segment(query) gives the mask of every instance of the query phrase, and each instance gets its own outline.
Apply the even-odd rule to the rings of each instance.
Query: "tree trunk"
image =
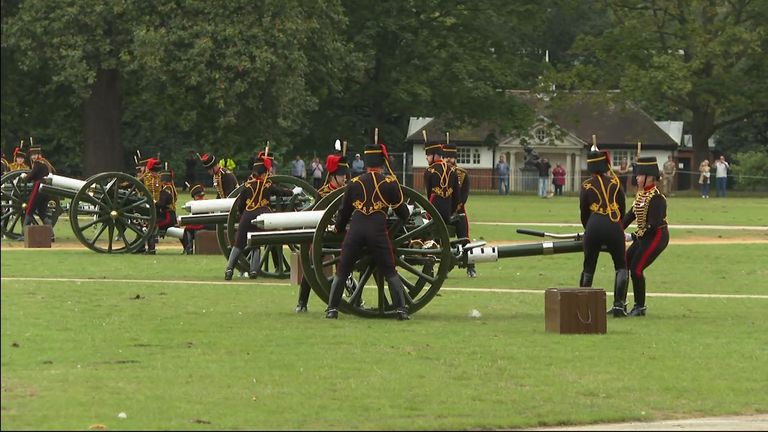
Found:
[[[714,116],[706,109],[704,110],[694,110],[693,113],[691,135],[692,133],[692,145],[694,157],[693,163],[691,167],[692,174],[690,183],[694,189],[698,186],[698,171],[700,163],[705,160],[711,160],[711,156],[708,142],[714,131]]]
[[[121,102],[120,75],[117,70],[107,70],[99,69],[97,73],[91,94],[84,107],[84,152],[83,171],[86,176],[108,171],[123,171],[124,166],[123,153],[123,147],[120,136],[121,116]]]

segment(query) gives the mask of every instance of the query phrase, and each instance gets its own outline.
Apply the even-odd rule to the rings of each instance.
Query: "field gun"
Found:
[[[44,178],[38,191],[56,199],[56,206],[48,206],[53,225],[62,212],[68,211],[70,224],[77,239],[85,246],[94,251],[102,253],[130,253],[140,248],[151,234],[146,227],[153,227],[156,221],[155,204],[150,193],[141,181],[130,175],[118,172],[106,172],[91,176],[85,181],[51,174]],[[24,182],[25,171],[13,171],[2,176],[2,232],[5,237],[18,239],[22,237],[23,231],[22,223],[33,184]],[[69,207],[64,207],[59,204],[60,199],[70,199]],[[38,224],[43,222],[35,219],[34,223]]]
[[[234,203],[245,185],[240,185],[226,198],[192,201],[188,201],[183,207],[190,214],[177,217],[180,225],[215,225],[217,239],[224,258],[228,258],[237,230],[240,214]],[[270,208],[275,212],[279,212],[283,215],[310,209],[315,205],[319,197],[317,190],[304,180],[295,177],[282,175],[274,175],[269,177],[272,183],[287,189],[298,187],[302,188],[302,192],[291,197],[271,197]],[[259,266],[260,275],[269,277],[282,278],[290,278],[290,264],[283,252],[283,245],[287,245],[292,249],[296,249],[290,242],[269,244],[261,255]],[[240,272],[246,272],[249,268],[247,257],[250,248],[238,260],[236,267]]]
[[[506,245],[487,245],[484,241],[472,242],[467,239],[451,239],[448,227],[434,207],[422,194],[408,187],[403,187],[404,198],[411,212],[408,221],[403,223],[390,212],[388,219],[388,230],[398,272],[405,288],[405,297],[411,314],[427,305],[438,293],[449,272],[455,267],[466,267],[469,263],[492,262],[505,258],[583,252],[582,234],[553,234],[527,230],[517,232],[558,239],[553,241]],[[249,246],[290,243],[298,245],[303,274],[317,296],[327,303],[335,266],[339,261],[344,233],[334,233],[330,228],[341,205],[342,190],[338,190],[319,201],[310,211],[291,215],[267,214],[259,216],[253,223],[271,230],[248,233]],[[395,312],[384,278],[376,269],[375,258],[365,251],[355,265],[352,287],[342,300],[340,308],[343,312],[370,318],[393,317]]]

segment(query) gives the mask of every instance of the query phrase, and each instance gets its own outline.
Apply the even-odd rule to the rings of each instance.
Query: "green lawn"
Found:
[[[521,258],[478,264],[479,278],[470,280],[457,268],[444,283],[444,291],[409,321],[370,320],[344,315],[336,322],[323,319],[324,305],[313,295],[308,315],[293,314],[297,291],[284,280],[223,281],[223,256],[182,256],[177,249],[164,248],[155,256],[97,254],[86,250],[25,250],[3,243],[1,264],[2,429],[85,429],[97,423],[112,429],[491,429],[768,412],[768,268],[768,244],[672,244],[648,271],[648,317],[609,321],[607,335],[557,335],[544,332],[544,289],[576,285],[581,267],[581,254]],[[576,198],[540,199],[514,196],[505,202],[491,195],[472,197],[474,220],[573,223],[575,219],[548,212],[572,210]],[[727,199],[704,220],[696,223],[695,216],[704,211],[694,198],[669,199],[676,218],[692,223],[766,226],[768,199]],[[611,292],[612,272],[609,255],[601,255],[595,285]],[[522,239],[504,233],[515,228],[478,225],[472,229],[489,238]],[[744,237],[739,231],[721,231],[723,236]],[[690,236],[710,236],[707,230],[695,230]],[[481,311],[481,318],[469,318],[472,308]],[[756,298],[726,297],[750,294]],[[691,297],[661,296],[676,293]]]

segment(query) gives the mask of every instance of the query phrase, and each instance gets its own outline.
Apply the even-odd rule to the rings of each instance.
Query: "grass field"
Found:
[[[27,250],[3,241],[2,272],[2,429],[85,429],[98,424],[117,429],[482,429],[740,414],[768,413],[768,267],[768,199],[680,199],[670,199],[670,224],[751,225],[754,229],[672,229],[672,244],[648,271],[648,317],[609,321],[607,335],[557,335],[544,332],[543,292],[546,288],[575,286],[581,267],[581,254],[511,259],[479,265],[480,278],[468,280],[460,268],[451,272],[440,295],[408,322],[369,320],[344,315],[337,322],[323,319],[324,304],[312,297],[309,314],[293,314],[297,289],[283,280],[223,281],[224,258],[220,256],[181,256],[179,246],[164,246],[156,256],[102,255],[82,249]],[[473,222],[577,223],[575,197],[545,200],[529,197],[476,196],[470,208]],[[488,240],[537,241],[514,234],[514,225],[473,225],[473,236]],[[594,284],[611,292],[612,272],[609,256],[602,255]],[[61,225],[56,246],[74,246]],[[578,227],[545,227],[547,231],[576,232]],[[472,308],[481,311],[480,319],[468,316]]]

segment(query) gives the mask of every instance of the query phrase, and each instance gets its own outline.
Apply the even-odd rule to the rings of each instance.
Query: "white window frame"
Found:
[[[473,147],[457,147],[457,154],[456,161],[458,165],[480,165],[481,161],[481,153],[479,148]]]

